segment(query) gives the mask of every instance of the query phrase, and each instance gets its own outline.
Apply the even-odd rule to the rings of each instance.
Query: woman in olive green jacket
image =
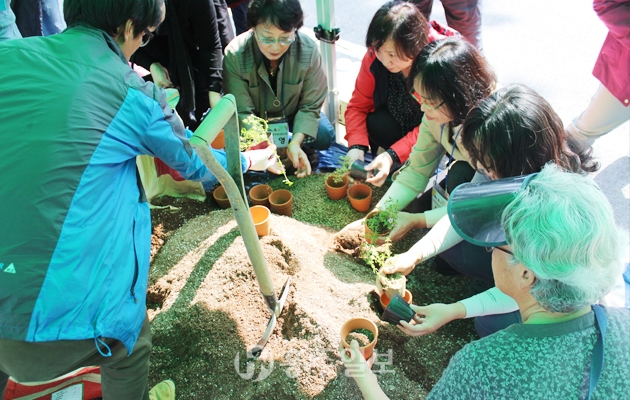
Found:
[[[280,119],[288,124],[288,129],[283,130],[281,123],[274,128],[274,141],[279,148],[287,146],[288,137],[283,135],[285,130],[293,133],[288,145],[287,154],[297,171],[296,176],[301,177],[311,174],[311,168],[304,149],[323,150],[329,148],[334,139],[334,130],[327,118],[320,112],[327,93],[327,81],[321,57],[313,40],[297,31],[303,24],[303,13],[298,0],[253,0],[248,9],[248,25],[250,29],[233,40],[227,48],[223,63],[223,79],[225,91],[234,95],[236,99],[240,126],[245,125],[244,119],[253,114],[272,122]]]

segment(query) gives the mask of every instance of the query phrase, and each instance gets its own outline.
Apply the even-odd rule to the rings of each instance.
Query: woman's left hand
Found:
[[[346,348],[342,342],[340,342],[339,351],[341,359],[349,373],[349,375],[355,379],[366,376],[370,370],[376,359],[376,352],[373,353],[369,360],[365,360],[363,355],[356,340],[352,340],[349,348]]]
[[[378,173],[370,178],[366,179],[366,182],[370,183],[375,186],[379,187],[384,184],[393,164],[393,160],[389,153],[384,152],[379,155],[369,164],[365,168],[366,171],[370,171],[378,168]]]
[[[296,173],[295,174],[298,178],[302,178],[311,174],[311,166],[307,156],[305,152],[301,148],[301,143],[305,134],[294,133],[293,137],[287,148],[287,155],[289,159],[293,164],[296,169]]]

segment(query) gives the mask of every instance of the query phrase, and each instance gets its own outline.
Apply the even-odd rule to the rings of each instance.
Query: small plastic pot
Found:
[[[328,195],[331,200],[340,200],[346,197],[347,192],[348,188],[348,177],[349,176],[345,175],[341,183],[335,183],[332,176],[327,177],[325,183],[326,188]]]
[[[215,149],[223,149],[225,146],[224,130],[221,130],[217,136],[215,138],[211,144],[211,147]]]
[[[291,216],[292,214],[292,209],[293,197],[290,191],[284,189],[280,189],[274,191],[269,197],[269,201],[271,209],[274,213],[282,215]]]
[[[365,233],[364,237],[366,242],[370,244],[372,244],[372,239],[375,235],[378,238],[385,238],[392,232],[390,231],[376,234],[369,228],[367,224],[367,220],[371,217],[379,213],[381,211],[377,210],[374,210],[367,214],[365,218],[364,223],[364,229]]]
[[[370,163],[361,160],[357,160],[353,162],[350,168],[350,176],[358,180],[365,180],[378,173],[378,169],[371,170],[366,172],[365,167]]]
[[[381,319],[397,326],[401,320],[408,322],[412,319],[415,313],[410,307],[408,303],[398,294],[397,294],[390,300],[389,304],[383,313]]]
[[[370,208],[372,196],[372,190],[367,184],[358,183],[351,186],[347,193],[349,200],[351,204],[354,209],[360,212],[367,212]]]
[[[230,202],[228,197],[223,186],[218,186],[213,192],[213,197],[214,199],[217,203],[219,207],[224,209],[230,207]]]
[[[259,237],[266,236],[270,234],[270,211],[267,207],[259,205],[255,205],[250,208],[250,213],[253,219],[256,231]]]
[[[370,320],[366,318],[361,317],[357,317],[349,320],[342,326],[341,331],[341,338],[344,348],[350,348],[350,344],[346,343],[346,339],[349,333],[357,329],[365,329],[370,331],[374,335],[374,339],[368,345],[364,346],[360,346],[360,350],[362,351],[363,355],[366,360],[370,358],[372,354],[378,338],[378,329],[375,323]]]
[[[252,205],[259,205],[263,206],[268,207],[270,206],[269,197],[274,190],[268,185],[264,184],[260,184],[252,187],[249,192],[249,195]]]
[[[380,302],[383,308],[383,309],[387,308],[390,302],[390,300],[386,294],[385,292],[382,292],[380,296]],[[407,289],[405,289],[405,294],[403,298],[407,303],[412,304],[413,297],[412,296],[411,292]]]

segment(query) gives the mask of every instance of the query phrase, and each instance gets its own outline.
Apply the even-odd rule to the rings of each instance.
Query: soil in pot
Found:
[[[370,338],[363,332],[367,331],[371,334],[372,340],[366,345],[359,344],[365,358],[365,359],[369,359],[373,352],[378,339],[378,328],[371,320],[361,317],[357,317],[349,320],[341,327],[341,336],[344,347],[349,348],[352,340],[347,337],[353,332],[355,332],[354,339],[358,339],[362,335],[366,339]]]
[[[351,345],[352,340],[356,340],[359,344],[360,347],[364,347],[371,343],[374,339],[374,334],[367,329],[360,328],[352,331],[348,334],[345,340],[348,345]]]
[[[390,300],[394,295],[397,294],[404,298],[406,289],[406,277],[400,273],[395,273],[388,275],[380,275],[380,282],[382,286],[383,292]]]
[[[332,200],[340,200],[346,197],[348,188],[348,177],[346,174],[340,182],[335,182],[334,177],[330,176],[326,179],[325,184],[329,198]]]

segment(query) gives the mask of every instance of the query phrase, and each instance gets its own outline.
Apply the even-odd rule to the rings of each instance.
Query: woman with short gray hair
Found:
[[[452,224],[467,241],[487,246],[492,253],[492,267],[497,288],[514,299],[518,305],[523,322],[469,344],[457,353],[430,394],[428,398],[599,398],[603,399],[626,398],[630,390],[630,309],[604,307],[595,303],[610,291],[622,268],[622,253],[626,236],[617,228],[609,202],[593,181],[584,175],[566,172],[550,163],[538,174],[458,186],[449,199],[448,213]],[[342,359],[357,382],[366,399],[387,399],[359,351],[357,342],[353,341],[348,354],[340,347]]]

